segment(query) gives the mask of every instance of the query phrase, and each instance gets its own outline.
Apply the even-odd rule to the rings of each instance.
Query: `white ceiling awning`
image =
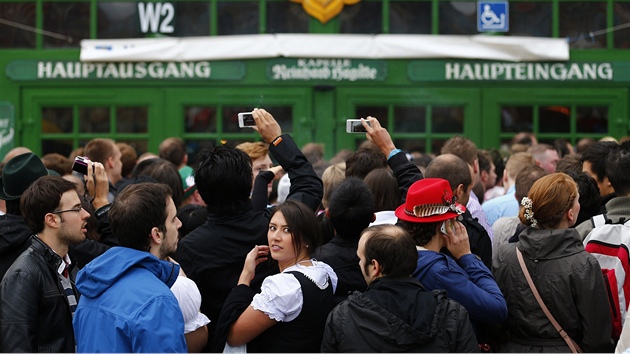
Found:
[[[525,61],[569,61],[569,45],[564,39],[556,38],[476,35],[470,36],[446,35],[351,35],[328,34],[262,34],[198,37],[121,39],[81,40],[80,60],[87,62],[103,62],[167,61],[173,62],[250,59],[283,57],[298,58],[396,59],[472,59],[520,62]]]

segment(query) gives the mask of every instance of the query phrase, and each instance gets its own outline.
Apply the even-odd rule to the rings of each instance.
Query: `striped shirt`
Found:
[[[71,261],[68,255],[66,254],[57,270],[60,282],[63,288],[64,294],[67,298],[70,310],[73,317],[77,307],[77,297],[73,288],[71,280],[69,276],[69,269]]]

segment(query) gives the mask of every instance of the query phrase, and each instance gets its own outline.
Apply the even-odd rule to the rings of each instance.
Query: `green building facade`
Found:
[[[345,133],[345,119],[374,116],[390,131],[398,147],[437,153],[445,140],[456,134],[467,136],[483,148],[499,147],[519,131],[533,131],[542,142],[562,138],[574,143],[581,138],[622,137],[630,134],[630,26],[630,1],[509,1],[509,32],[487,35],[507,37],[566,38],[569,44],[569,59],[560,61],[478,60],[474,58],[374,58],[358,55],[352,58],[290,57],[239,58],[216,60],[185,60],[81,61],[80,39],[158,38],[279,34],[378,35],[431,35],[438,39],[451,35],[477,36],[477,1],[368,1],[345,5],[339,14],[325,23],[309,15],[300,3],[282,0],[229,1],[205,0],[138,2],[96,0],[52,1],[0,1],[0,154],[20,144],[41,155],[52,152],[67,153],[96,137],[107,137],[132,144],[140,154],[147,151],[156,152],[158,144],[167,137],[178,136],[186,141],[192,153],[219,142],[236,143],[258,139],[254,131],[238,128],[237,114],[258,107],[268,109],[301,146],[308,142],[325,143],[327,158],[342,148],[355,148],[365,136]],[[462,46],[455,49],[465,53],[469,48]]]

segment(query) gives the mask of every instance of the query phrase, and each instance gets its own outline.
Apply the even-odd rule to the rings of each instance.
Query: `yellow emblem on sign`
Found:
[[[304,9],[308,14],[317,19],[321,22],[325,24],[331,19],[338,15],[342,10],[345,5],[352,5],[357,3],[362,0],[289,0],[296,3],[301,3]]]

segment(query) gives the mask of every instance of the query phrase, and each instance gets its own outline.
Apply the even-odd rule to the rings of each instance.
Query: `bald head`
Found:
[[[14,157],[26,153],[32,152],[29,148],[23,147],[16,147],[9,151],[5,156],[2,161],[2,162],[6,163],[7,162]]]

